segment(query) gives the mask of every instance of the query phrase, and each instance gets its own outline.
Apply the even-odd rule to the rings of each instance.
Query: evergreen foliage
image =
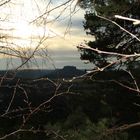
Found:
[[[139,38],[140,36],[140,24],[136,25],[134,25],[132,21],[117,19],[113,16],[118,15],[136,19],[140,19],[140,2],[136,0],[137,1],[127,0],[123,1],[109,0],[95,1],[94,3],[90,3],[91,7],[88,6],[89,2],[85,0],[81,4],[87,5],[88,9],[85,15],[85,18],[84,27],[87,34],[94,36],[95,40],[96,41],[90,41],[85,43],[92,48],[103,51],[108,52],[113,52],[123,54],[132,54],[139,53],[140,51],[140,45],[139,47],[140,42],[129,34],[121,29],[112,22],[101,18],[99,17],[100,15],[110,20],[114,21],[129,32],[133,34],[137,37]],[[81,53],[81,59],[84,60],[90,60],[90,62],[94,63],[94,65],[99,67],[103,67],[110,63],[112,60],[116,60],[121,58],[121,56],[106,54],[99,53],[86,49],[80,49]],[[134,57],[125,61],[119,64],[119,65],[123,65],[123,64],[128,68],[133,61],[138,61],[138,57]]]

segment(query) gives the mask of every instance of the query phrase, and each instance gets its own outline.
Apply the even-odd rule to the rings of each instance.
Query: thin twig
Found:
[[[98,15],[95,15],[98,17],[105,20],[110,22],[117,26],[122,30],[134,38],[138,41],[140,42],[140,39],[138,37],[127,30],[114,21],[102,16]]]

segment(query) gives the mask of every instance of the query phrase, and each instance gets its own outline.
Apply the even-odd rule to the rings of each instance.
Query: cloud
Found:
[[[94,38],[90,36],[87,36],[85,32],[83,27],[84,15],[84,10],[76,8],[77,12],[71,16],[70,6],[66,8],[68,9],[65,9],[67,5],[64,5],[64,6],[58,9],[56,9],[43,17],[43,20],[46,19],[46,22],[54,19],[55,20],[50,23],[47,23],[46,27],[48,33],[49,31],[55,36],[52,38],[48,37],[48,38],[44,44],[43,44],[49,52],[51,56],[55,63],[56,67],[62,67],[66,65],[74,65],[79,67],[79,68],[83,67],[87,67],[80,59],[80,55],[78,51],[77,50],[76,46],[85,40],[91,40]],[[32,11],[27,10],[28,6],[28,2],[25,6],[24,13],[25,17],[20,17],[20,13],[18,13],[20,9],[21,8],[13,9],[12,9],[15,14],[19,14],[15,17],[19,17],[18,21],[21,23],[21,19],[26,19],[26,14],[28,17],[28,12],[30,13],[28,19],[30,20],[35,18],[39,15],[38,14],[38,11],[33,11],[38,15],[32,17],[32,13],[34,16],[32,9],[29,9]],[[25,31],[26,26],[20,26],[19,30],[15,33],[19,36],[20,35],[28,36],[29,29]],[[52,0],[50,7],[48,7],[48,10],[57,6],[68,0],[62,0],[60,1],[56,0]],[[42,28],[40,31],[41,25],[39,25],[39,28],[34,31],[34,34],[43,33]],[[21,41],[17,43],[22,43],[23,46],[30,43],[30,41],[24,41],[20,40]],[[41,4],[42,6],[41,1],[43,1],[46,6],[49,1],[50,0],[46,0],[46,4],[45,4],[45,0],[41,0],[40,1],[40,6]],[[16,58],[14,61],[14,65],[17,64],[19,65],[16,61],[20,62]],[[0,61],[0,64],[4,62],[5,66],[3,67],[6,67],[6,61]],[[42,9],[45,9],[45,6],[41,9],[41,14],[43,11]],[[55,19],[55,17],[61,16],[59,18]],[[9,28],[13,25],[8,25]],[[39,63],[41,63],[39,59],[38,58]],[[4,23],[3,26],[5,25],[7,27]],[[25,0],[23,1],[26,2]],[[12,18],[14,17],[13,15]]]
[[[64,44],[67,43],[67,46],[73,45],[77,43],[78,44],[84,40],[89,40],[94,38],[90,36],[87,36],[83,26],[84,16],[85,12],[81,9],[80,9],[71,17],[68,16],[67,19],[63,20],[58,20],[52,25],[50,27],[53,31],[59,33],[60,37],[61,38],[56,38],[55,43],[57,39],[57,43],[58,42],[55,46],[58,46],[56,45],[60,44],[60,47],[64,47],[63,43]],[[64,19],[62,17],[65,17],[65,15],[60,15],[63,16],[60,18]],[[66,13],[67,15],[70,13]],[[68,42],[64,41],[67,40]]]

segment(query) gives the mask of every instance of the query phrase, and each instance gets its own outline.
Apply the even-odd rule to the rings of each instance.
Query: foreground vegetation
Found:
[[[133,80],[127,72],[121,71],[110,71],[108,72],[102,72],[91,77],[91,80],[82,78],[66,81],[60,79],[58,80],[44,78],[33,80],[23,80],[16,79],[9,81],[4,82],[0,89],[1,91],[1,101],[0,105],[1,111],[0,124],[0,137],[6,136],[6,134],[11,134],[5,138],[8,139],[14,139],[24,140],[39,139],[49,139],[52,140],[57,139],[77,140],[75,139],[84,140],[100,140],[104,139],[111,140],[118,140],[139,139],[139,126],[130,129],[126,129],[128,125],[139,121],[140,119],[139,103],[140,103],[139,95],[134,91],[127,88],[120,84],[126,85],[132,88],[134,87]],[[57,85],[53,84],[57,82]]]

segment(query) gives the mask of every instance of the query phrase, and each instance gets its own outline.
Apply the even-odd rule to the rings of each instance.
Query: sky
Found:
[[[85,32],[83,27],[84,15],[85,11],[81,9],[77,6],[75,9],[76,0],[71,3],[66,4],[57,9],[56,7],[66,2],[68,0],[60,0],[62,1],[54,0],[49,1],[47,0],[16,0],[10,1],[12,2],[0,7],[2,20],[0,20],[0,29],[2,34],[8,36],[9,39],[0,41],[0,46],[4,45],[11,48],[12,46],[18,53],[20,50],[20,55],[30,56],[31,52],[37,47],[41,40],[41,44],[38,48],[38,52],[36,53],[36,57],[31,60],[25,67],[30,68],[44,68],[48,69],[57,68],[62,68],[66,65],[71,65],[76,66],[81,69],[88,69],[92,68],[93,64],[85,64],[80,58],[80,52],[78,51],[76,46],[85,41],[90,40],[94,40],[94,36],[87,36]],[[26,60],[14,58],[11,63],[11,57],[6,57],[5,55],[1,55],[0,61],[1,69],[15,68],[19,66],[21,62],[23,62]],[[44,13],[46,13],[41,18],[37,18]],[[43,59],[39,57],[40,53]],[[3,44],[6,42],[8,44]],[[51,9],[56,8],[53,10]]]

